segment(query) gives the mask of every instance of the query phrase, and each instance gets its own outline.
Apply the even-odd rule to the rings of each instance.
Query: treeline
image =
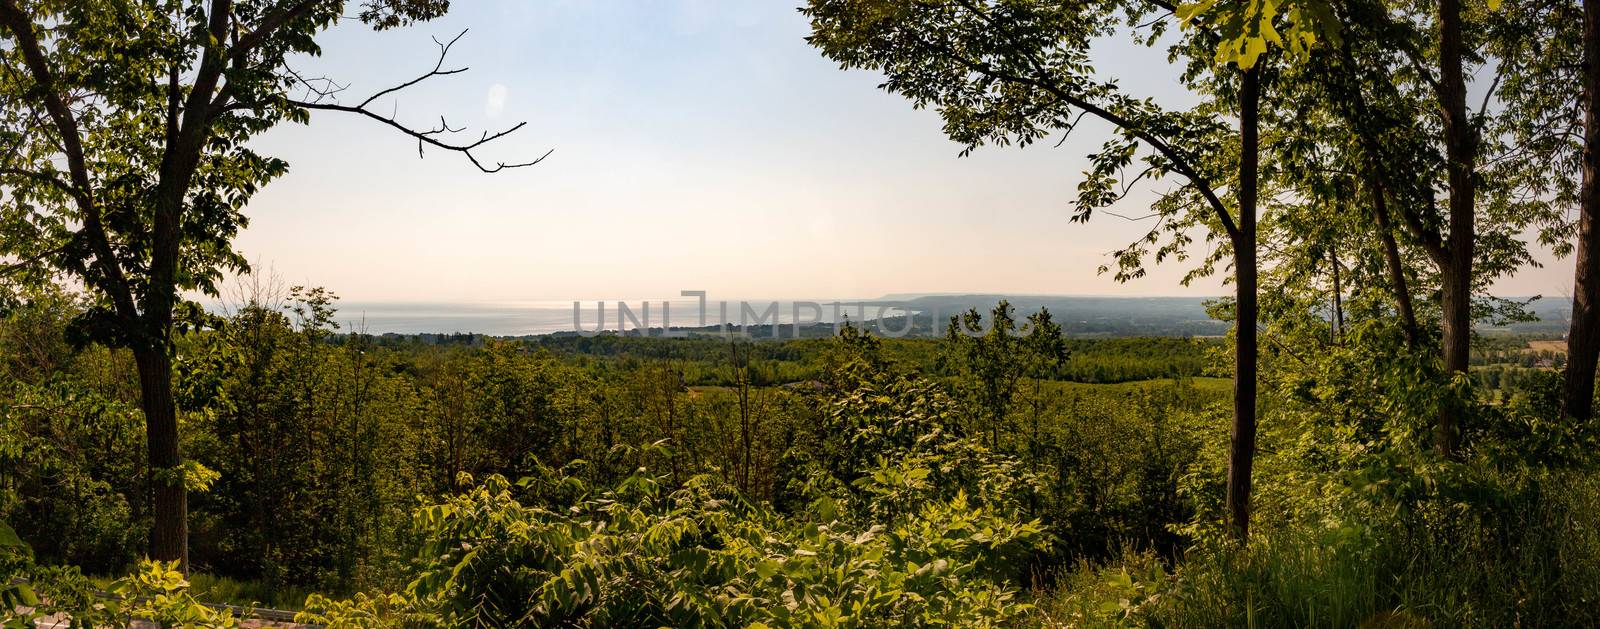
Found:
[[[1162,337],[1083,339],[1064,338],[1067,359],[1037,374],[1040,378],[1069,382],[1108,383],[1207,375],[1226,375],[1221,369],[1223,340]],[[684,371],[685,384],[693,386],[729,386],[735,383],[725,368],[731,347],[728,338],[701,335],[687,338],[665,338],[603,334],[594,336],[558,335],[534,337],[522,340],[527,346],[582,360],[670,361]],[[824,370],[821,359],[831,345],[830,339],[804,339],[779,342],[757,340],[741,342],[742,351],[766,368],[752,374],[758,384],[790,384],[822,379]],[[901,362],[911,364],[931,374],[948,374],[939,362],[939,339],[926,338],[882,339],[883,352]]]

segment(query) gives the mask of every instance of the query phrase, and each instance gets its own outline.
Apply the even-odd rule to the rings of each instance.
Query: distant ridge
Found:
[[[1001,298],[1009,301],[1022,318],[1045,307],[1068,334],[1082,336],[1213,336],[1227,334],[1227,323],[1209,318],[1204,303],[1217,297],[1189,296],[1023,295],[997,293],[891,293],[875,299],[840,299],[842,313],[854,321],[878,319],[878,306],[896,305],[914,313],[914,335],[932,335],[936,316],[942,325],[949,317],[972,309],[987,313]],[[336,318],[343,330],[376,334],[445,334],[460,333],[506,337],[567,333],[574,331],[571,303],[559,306],[550,304],[383,302],[341,302]],[[1557,335],[1567,330],[1569,303],[1558,297],[1535,300],[1529,308],[1541,321],[1477,326],[1481,331]],[[672,321],[674,329],[683,329],[698,318],[690,302],[673,302]],[[591,330],[596,324],[596,302],[582,302],[582,325]],[[613,301],[608,300],[606,327],[615,329],[617,312]],[[903,323],[903,314],[884,317],[897,330]],[[790,320],[788,301],[783,301],[779,319],[786,323]],[[660,326],[659,301],[654,302],[652,328]],[[715,327],[716,303],[708,304],[711,325]],[[729,317],[737,318],[738,304],[730,304]],[[827,310],[834,300],[815,300]],[[855,304],[866,306],[862,317]],[[628,301],[637,309],[642,300]],[[758,308],[768,302],[752,301]]]

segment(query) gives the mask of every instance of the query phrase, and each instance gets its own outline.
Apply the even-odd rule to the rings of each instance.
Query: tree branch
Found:
[[[269,37],[287,23],[306,14],[315,7],[319,0],[302,0],[286,8],[270,14],[260,20],[254,29],[238,39],[234,45],[228,50],[227,56],[236,62],[249,54],[249,52],[260,45]]]
[[[426,146],[461,153],[482,172],[493,173],[508,169],[526,167],[540,163],[552,153],[553,148],[533,161],[515,163],[497,162],[492,166],[487,166],[472,152],[477,148],[518,131],[528,123],[522,122],[492,134],[486,131],[476,140],[459,143],[443,140],[443,136],[463,131],[465,127],[451,127],[442,116],[438,126],[430,129],[419,129],[399,122],[393,113],[386,115],[375,112],[369,107],[378,99],[407,89],[434,77],[456,74],[467,70],[467,68],[443,69],[446,58],[452,46],[466,34],[465,30],[446,42],[434,41],[439,47],[439,55],[434,67],[421,76],[375,92],[355,105],[344,105],[337,102],[323,102],[346,87],[328,81],[334,88],[326,87],[319,88],[290,70],[291,75],[307,88],[307,100],[288,100],[289,104],[307,109],[334,111],[357,114],[380,122],[417,140],[420,158]]]
[[[23,177],[59,189],[71,197],[76,198],[80,192],[69,182],[61,179],[53,174],[10,167],[0,167],[0,175],[11,175]]]
[[[553,148],[533,161],[514,163],[497,162],[493,167],[486,167],[472,152],[476,148],[517,131],[528,123],[522,122],[493,134],[484,133],[478,140],[463,144],[455,144],[442,141],[433,136],[450,131],[460,131],[443,126],[427,130],[416,130],[393,119],[360,107],[335,104],[297,101],[290,100],[290,104],[303,108],[354,113],[376,120],[418,140],[420,150],[423,145],[429,145],[446,150],[462,153],[468,160],[485,173],[493,173],[505,169],[525,167],[540,163],[553,152]]]
[[[1441,236],[1436,230],[1432,230],[1423,225],[1415,212],[1402,210],[1398,213],[1415,239],[1420,243],[1428,254],[1437,264],[1444,265],[1451,259],[1450,253],[1446,247]]]
[[[1044,90],[1068,104],[1125,130],[1134,136],[1148,143],[1172,164],[1173,170],[1191,181],[1210,207],[1215,211],[1229,238],[1239,238],[1238,228],[1223,203],[1211,187],[1207,180],[1192,167],[1187,159],[1169,144],[1128,119],[1078,97],[1051,83],[1004,72],[995,69],[987,63],[968,60],[947,47],[933,45],[955,60],[972,70],[998,79]]]
[[[468,30],[463,30],[447,42],[441,42],[435,37],[433,41],[441,48],[435,67],[427,73],[409,81],[376,92],[363,101],[358,107],[365,107],[374,101],[386,95],[406,89],[432,77],[455,74],[463,72],[469,69],[465,67],[448,70],[441,70],[451,47],[466,34]]]
[[[1242,236],[1235,222],[1205,178],[1201,176],[1189,161],[1169,144],[1128,119],[1074,96],[1049,80],[1031,79],[1000,72],[984,62],[972,62],[945,46],[935,46],[957,61],[970,68],[993,77],[1043,89],[1065,102],[1117,126],[1148,143],[1172,163],[1174,171],[1189,179],[1214,211],[1230,239],[1237,240]],[[1016,43],[1010,30],[967,0],[959,0],[959,4]],[[1025,53],[1027,59],[1035,72],[1048,76],[1039,60]],[[1152,4],[1161,5],[1162,0],[1150,0]],[[1026,50],[1018,44],[1015,49]]]
[[[0,266],[0,277],[5,277],[35,267],[39,262],[52,255],[60,254],[70,247],[70,243],[41,251],[31,256]]]

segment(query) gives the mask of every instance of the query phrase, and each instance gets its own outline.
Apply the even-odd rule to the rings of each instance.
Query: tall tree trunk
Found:
[[[182,475],[175,402],[172,389],[172,368],[170,356],[164,349],[142,347],[134,351],[141,387],[141,404],[145,417],[148,456],[154,520],[149,552],[152,558],[164,561],[178,561],[186,574],[188,565],[187,530],[187,497]]]
[[[1340,264],[1336,249],[1330,249],[1329,256],[1331,267],[1332,293],[1333,316],[1330,325],[1330,338],[1333,344],[1338,345],[1343,337],[1344,325]]]
[[[1442,111],[1449,185],[1449,236],[1446,257],[1441,266],[1441,294],[1444,368],[1449,376],[1468,372],[1471,328],[1471,288],[1474,247],[1476,133],[1467,117],[1460,0],[1440,0],[1440,72],[1438,94]],[[1446,457],[1455,457],[1460,437],[1459,419],[1463,410],[1463,400],[1454,400],[1442,409],[1435,430],[1435,446]]]
[[[1407,280],[1403,263],[1394,233],[1387,205],[1386,192],[1376,176],[1371,177],[1369,186],[1376,225],[1382,244],[1391,286],[1396,302],[1396,308],[1401,318],[1408,346],[1414,349],[1419,345],[1419,328]]]
[[[1463,264],[1453,256],[1452,263],[1443,270],[1441,293],[1443,350],[1444,366],[1448,377],[1467,373],[1469,368],[1470,336],[1470,263]],[[1435,427],[1435,445],[1439,453],[1447,457],[1455,457],[1460,436],[1459,417],[1464,410],[1464,400],[1450,399],[1441,410],[1438,422]]]
[[[1240,129],[1241,153],[1239,165],[1238,206],[1238,233],[1233,242],[1236,293],[1234,406],[1226,496],[1226,504],[1233,533],[1241,541],[1247,541],[1250,510],[1251,477],[1256,438],[1257,314],[1256,207],[1258,182],[1259,66],[1243,72],[1240,93]]]
[[[1568,336],[1568,349],[1562,407],[1564,417],[1585,422],[1592,418],[1597,362],[1600,358],[1600,223],[1600,148],[1600,0],[1584,0],[1583,49],[1583,100],[1585,133],[1580,200],[1579,237],[1577,245],[1571,325]]]

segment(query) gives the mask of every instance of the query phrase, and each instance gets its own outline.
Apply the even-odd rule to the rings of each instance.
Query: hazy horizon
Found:
[[[1059,323],[1082,332],[1087,325],[1094,335],[1105,335],[1108,327],[1118,328],[1111,336],[1190,336],[1224,332],[1227,324],[1209,318],[1203,303],[1221,296],[1095,295],[1040,295],[980,293],[947,293],[943,294],[907,294],[844,298],[726,298],[708,294],[702,323],[698,301],[692,297],[665,297],[593,300],[388,301],[382,300],[336,301],[334,321],[342,331],[375,334],[442,334],[467,333],[509,337],[589,330],[681,329],[721,325],[771,325],[767,309],[776,304],[776,324],[788,326],[796,322],[826,324],[835,322],[834,304],[839,304],[838,315],[851,320],[873,322],[882,317],[894,320],[910,310],[920,318],[936,317],[940,320],[972,307],[986,312],[999,299],[1010,300],[1020,316],[1048,307]],[[1568,301],[1546,298],[1534,302],[1530,308],[1546,323],[1565,323]],[[237,308],[239,298],[209,301],[208,309],[225,313]],[[1512,330],[1550,332],[1549,326],[1533,323]],[[579,307],[579,323],[574,324],[572,309],[575,301]],[[596,323],[601,303],[605,303],[604,322]],[[628,305],[628,320],[619,309],[618,301]],[[671,304],[664,316],[662,303]]]
[[[369,333],[426,334],[474,333],[495,336],[513,336],[573,331],[572,304],[578,303],[582,328],[593,331],[601,303],[605,303],[605,319],[600,329],[615,330],[623,326],[630,330],[640,327],[660,328],[669,323],[672,328],[700,327],[700,305],[695,298],[678,296],[595,300],[522,300],[442,301],[390,300],[335,301],[335,320],[342,330]],[[995,298],[1022,302],[1018,310],[1028,314],[1036,310],[1040,299],[1057,308],[1065,300],[1110,300],[1122,303],[1137,301],[1178,301],[1199,313],[1199,304],[1210,296],[1145,296],[1043,295],[954,293],[950,294],[907,294],[866,297],[806,298],[726,298],[707,294],[705,325],[750,323],[757,326],[770,306],[777,304],[776,321],[785,326],[796,321],[795,303],[802,304],[799,319],[802,323],[833,323],[833,304],[840,304],[839,314],[854,320],[873,321],[880,317],[900,317],[904,311],[880,309],[900,304],[915,305],[917,300],[960,300],[963,308],[990,308]],[[236,310],[245,298],[227,296],[206,302],[211,310],[224,313]],[[956,313],[956,308],[934,306],[930,309],[911,308],[922,316],[938,310],[941,316]],[[638,322],[623,322],[617,303],[624,302]],[[671,304],[664,319],[662,303]],[[808,304],[816,304],[822,310],[813,312]],[[747,316],[741,309],[747,305],[752,311]]]

